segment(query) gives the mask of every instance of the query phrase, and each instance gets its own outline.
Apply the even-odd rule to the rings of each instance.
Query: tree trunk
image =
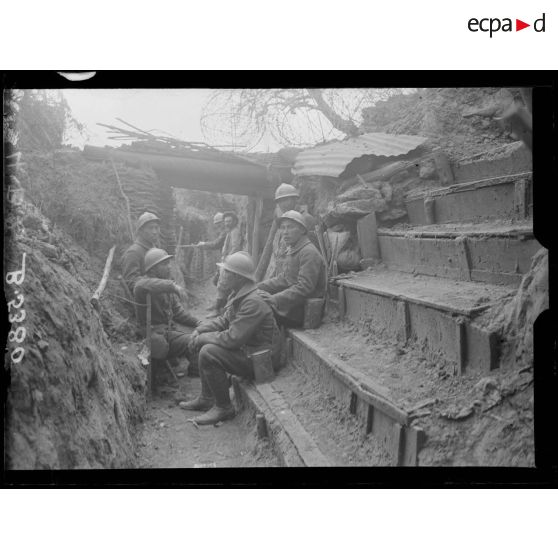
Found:
[[[359,132],[358,128],[353,121],[343,119],[340,115],[338,115],[324,99],[320,89],[307,89],[308,93],[315,101],[319,109],[335,128],[350,136],[356,136]]]

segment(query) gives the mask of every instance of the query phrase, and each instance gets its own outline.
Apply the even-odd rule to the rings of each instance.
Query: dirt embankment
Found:
[[[134,467],[136,460],[134,436],[145,410],[145,374],[134,351],[122,352],[115,343],[124,339],[131,340],[132,328],[116,309],[113,278],[101,300],[100,313],[91,306],[90,298],[100,280],[109,246],[128,244],[126,221],[112,171],[99,165],[85,162],[78,154],[40,153],[23,153],[18,179],[25,194],[25,201],[17,208],[7,208],[6,220],[10,222],[10,231],[5,237],[5,270],[21,269],[25,253],[25,275],[21,284],[5,284],[6,302],[14,301],[9,315],[23,319],[12,324],[12,332],[7,340],[6,379],[7,390],[5,435],[7,466],[12,469],[56,469]],[[10,362],[9,355],[16,345],[22,347],[24,355],[20,363]],[[16,338],[17,327],[25,328],[24,338]]]

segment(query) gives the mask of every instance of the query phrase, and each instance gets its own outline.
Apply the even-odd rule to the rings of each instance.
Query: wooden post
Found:
[[[124,192],[122,184],[113,159],[111,159],[112,166],[116,176],[120,192],[125,202],[127,210],[127,220],[129,228],[130,237],[133,242],[134,236],[134,231],[131,218],[131,211],[129,199]]]
[[[276,233],[278,228],[278,224],[276,219],[274,219],[271,226],[265,245],[260,258],[257,265],[255,274],[256,278],[256,281],[261,281],[263,278],[268,267],[273,248],[273,244]]]
[[[514,186],[514,207],[515,213],[517,218],[522,219],[527,218],[529,214],[529,205],[528,196],[527,179],[520,179],[515,181]]]
[[[397,422],[393,424],[392,450],[393,454],[393,466],[401,466],[403,461],[405,440],[405,434],[404,427]]]
[[[255,210],[253,231],[252,240],[252,250],[251,254],[253,259],[256,264],[258,261],[260,246],[259,238],[260,234],[261,222],[263,207],[263,198],[260,194],[256,200],[256,206]]]
[[[375,213],[373,212],[358,220],[357,223],[357,232],[358,242],[361,254],[362,260],[371,260],[378,261],[380,258],[380,251],[377,230],[377,223]]]
[[[456,320],[456,350],[457,368],[457,372],[460,376],[465,372],[466,368],[467,349],[466,344],[466,336],[465,323],[464,319],[461,317]]]
[[[344,319],[346,312],[346,299],[345,288],[343,284],[338,284],[338,294],[337,298],[338,304],[338,312],[340,319]]]
[[[471,267],[469,250],[467,242],[467,237],[463,236],[455,239],[456,245],[457,250],[456,251],[459,263],[461,273],[460,276],[461,279],[467,281],[471,281]]]
[[[91,303],[98,311],[99,307],[99,300],[101,295],[105,288],[110,272],[111,265],[113,258],[116,245],[114,245],[110,250],[106,261],[101,281],[98,287],[92,296],[90,300]]]
[[[148,293],[146,299],[146,343],[148,351],[149,356],[148,360],[147,379],[147,393],[149,399],[152,395],[152,368],[151,345],[151,295],[152,294]]]
[[[249,201],[247,207],[247,220],[246,243],[246,247],[247,251],[251,254],[253,253],[253,241],[254,221],[256,201],[254,197],[250,195]]]
[[[444,186],[446,186],[454,183],[454,177],[450,162],[448,157],[444,151],[440,148],[435,148],[433,151],[433,157],[436,168],[440,179],[440,183]]]
[[[424,208],[425,218],[426,224],[433,224],[436,222],[435,217],[435,199],[427,196],[424,200]]]

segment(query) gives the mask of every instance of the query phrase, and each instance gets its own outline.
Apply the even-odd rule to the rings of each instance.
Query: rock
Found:
[[[42,351],[44,351],[49,347],[49,343],[45,341],[41,340],[37,343],[38,348]]]
[[[381,212],[377,216],[379,220],[384,222],[399,219],[403,217],[407,214],[406,210],[399,208],[393,208],[387,211]]]
[[[374,211],[383,211],[387,209],[387,204],[380,194],[380,199],[362,199],[349,201],[342,203],[334,204],[332,209],[329,211],[329,215],[336,218],[349,217],[356,218],[364,216]]]
[[[386,202],[390,202],[392,200],[393,192],[393,188],[389,183],[385,183],[385,184],[381,186],[380,191],[383,197],[386,201]]]
[[[420,179],[432,179],[436,177],[437,173],[436,168],[433,162],[429,160],[425,162],[420,165],[419,174]]]
[[[337,197],[337,202],[345,202],[353,200],[366,199],[382,199],[382,195],[380,189],[370,186],[357,185],[349,189]]]

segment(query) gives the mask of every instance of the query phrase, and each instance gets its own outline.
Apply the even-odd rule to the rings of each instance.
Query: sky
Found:
[[[68,142],[81,148],[86,144],[100,146],[110,145],[117,146],[122,142],[109,139],[110,131],[96,124],[101,123],[126,127],[115,118],[120,118],[144,130],[152,130],[165,135],[171,135],[183,140],[209,142],[204,138],[200,125],[200,118],[203,106],[212,90],[206,89],[65,89],[63,93],[76,120],[85,125],[85,139],[74,133],[70,134]],[[274,152],[283,147],[271,138],[265,138],[252,151]]]

